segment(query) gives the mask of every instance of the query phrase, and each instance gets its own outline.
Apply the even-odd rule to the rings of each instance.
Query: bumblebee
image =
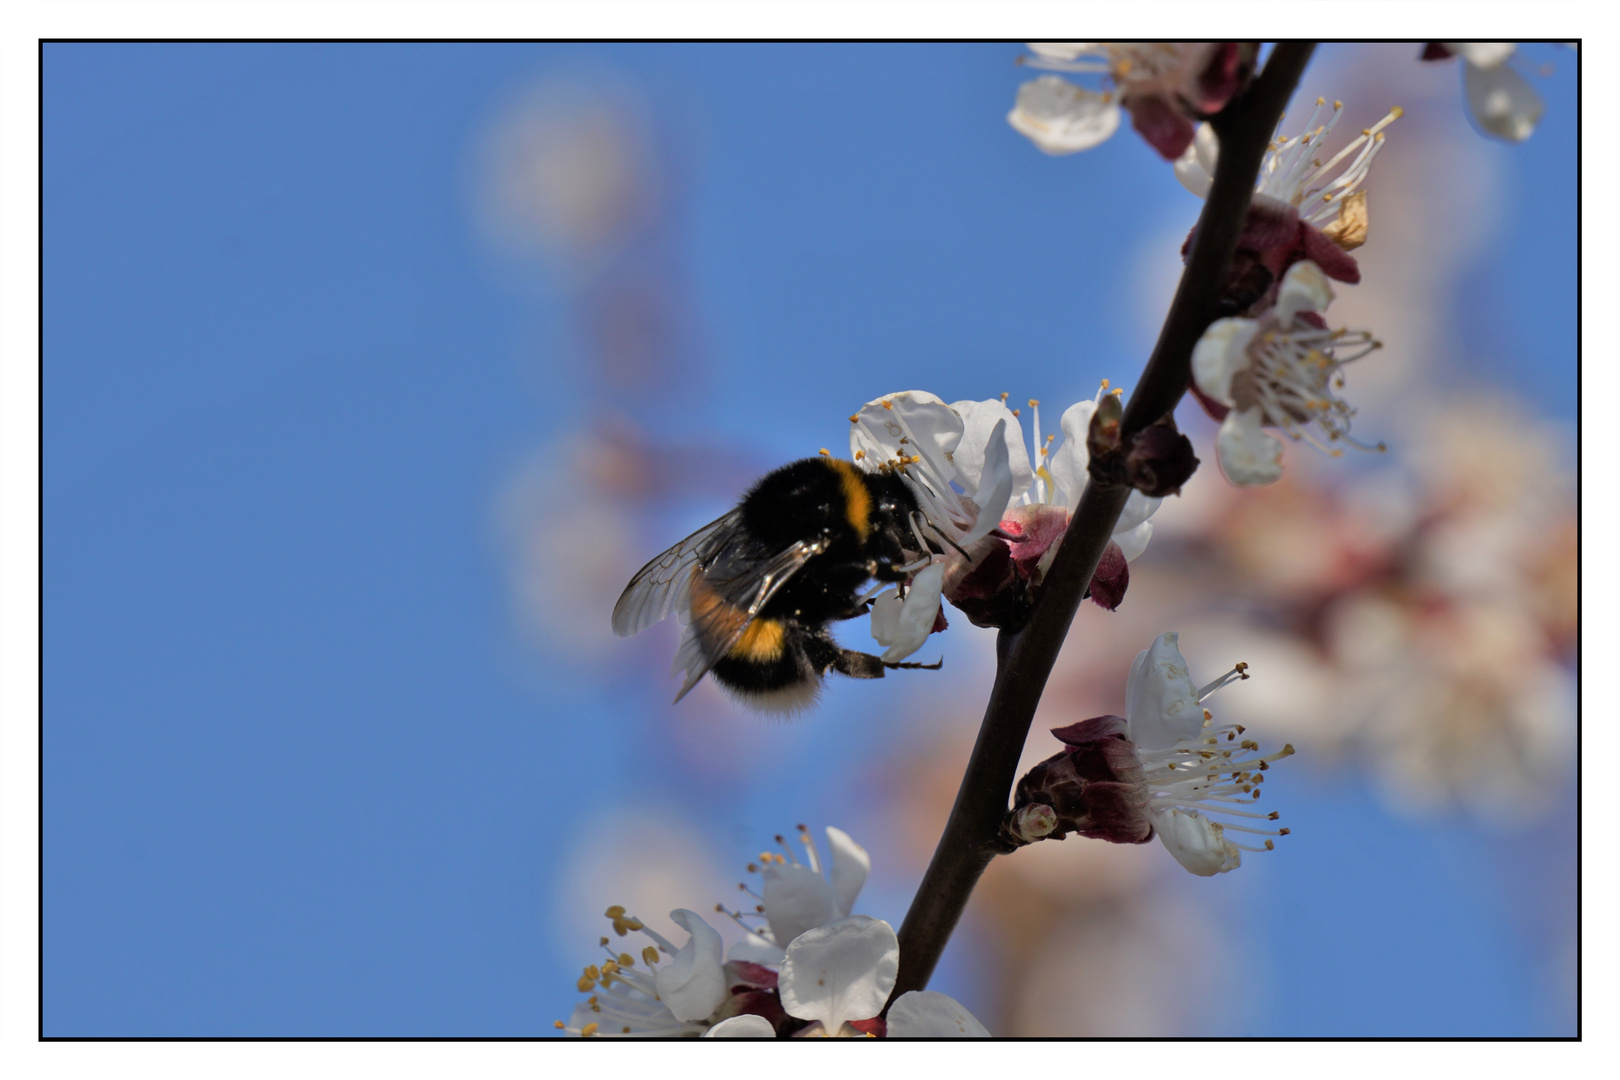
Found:
[[[917,527],[918,506],[904,479],[892,472],[866,473],[848,461],[824,456],[795,461],[764,476],[745,495],[737,507],[651,560],[633,577],[615,606],[611,625],[618,636],[631,636],[675,612],[684,628],[672,670],[686,671],[676,703],[709,671],[730,694],[761,710],[790,713],[813,704],[829,669],[854,678],[882,678],[886,669],[936,669],[941,665],[897,662],[840,647],[828,631],[828,623],[864,614],[868,606],[857,595],[866,581],[902,582],[928,561],[928,550]]]

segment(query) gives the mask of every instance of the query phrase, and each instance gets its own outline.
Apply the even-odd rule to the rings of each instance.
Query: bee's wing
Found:
[[[726,603],[705,605],[697,610],[688,609],[689,620],[683,627],[683,634],[671,671],[685,669],[686,679],[674,701],[678,703],[706,672],[739,641],[752,621],[774,594],[813,557],[826,549],[827,540],[820,538],[809,541],[798,541],[780,553],[764,559],[750,558],[737,545],[720,552],[714,562],[704,572],[705,585]]]
[[[740,519],[740,511],[735,509],[703,527],[650,561],[631,579],[615,606],[612,617],[612,628],[619,637],[633,635],[665,618],[673,611],[686,611],[693,568],[708,565],[731,538]]]

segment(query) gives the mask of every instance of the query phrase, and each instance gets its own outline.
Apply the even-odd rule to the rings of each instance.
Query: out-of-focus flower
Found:
[[[1355,411],[1334,392],[1344,384],[1342,367],[1380,347],[1366,331],[1328,330],[1321,316],[1334,296],[1323,272],[1309,261],[1295,263],[1284,277],[1275,307],[1258,318],[1224,318],[1210,325],[1195,348],[1191,367],[1200,401],[1221,424],[1216,455],[1226,478],[1241,487],[1274,483],[1281,475],[1281,442],[1261,429],[1273,426],[1334,456],[1343,454],[1338,443],[1366,450],[1382,450],[1356,441],[1348,434]],[[1312,433],[1318,428],[1325,440]]]
[[[1517,50],[1512,42],[1431,42],[1421,51],[1420,60],[1439,61],[1460,57],[1463,61],[1463,87],[1470,111],[1482,130],[1505,141],[1522,142],[1531,135],[1545,110],[1545,104],[1533,88],[1509,63]]]
[[[1195,121],[1218,113],[1251,76],[1257,49],[1251,43],[1223,42],[1215,43],[1031,43],[1031,67],[1101,76],[1110,88],[1092,91],[1054,75],[1043,75],[1022,85],[1008,122],[1047,154],[1064,155],[1087,149],[1109,138],[1118,127],[1120,107],[1130,112],[1135,130],[1168,161],[1176,159],[1193,139]]]
[[[1384,142],[1383,129],[1404,114],[1398,106],[1326,160],[1320,151],[1343,111],[1343,103],[1335,102],[1325,122],[1317,124],[1326,101],[1319,97],[1301,135],[1276,139],[1266,154],[1229,274],[1224,304],[1232,312],[1261,311],[1275,297],[1276,283],[1290,265],[1302,260],[1314,261],[1329,278],[1355,285],[1360,279],[1359,267],[1348,253],[1365,242],[1368,230],[1367,200],[1361,186]],[[1218,140],[1210,126],[1202,124],[1195,139],[1176,163],[1175,172],[1185,187],[1201,198],[1208,196],[1218,157]],[[1182,253],[1190,251],[1191,234]]]
[[[1256,742],[1239,739],[1242,725],[1216,725],[1202,701],[1229,682],[1249,678],[1243,663],[1202,689],[1192,684],[1174,632],[1163,634],[1136,658],[1127,685],[1126,717],[1099,717],[1052,731],[1066,749],[1036,766],[1021,779],[1001,835],[1012,847],[1044,839],[1061,839],[1069,832],[1118,843],[1145,843],[1156,835],[1184,868],[1203,877],[1225,872],[1240,866],[1241,851],[1271,850],[1274,838],[1290,831],[1213,820],[1209,815],[1273,822],[1279,816],[1232,808],[1257,799],[1269,763],[1294,753],[1291,744],[1273,755],[1259,756]],[[1237,843],[1225,836],[1228,831],[1268,837],[1261,848]]]

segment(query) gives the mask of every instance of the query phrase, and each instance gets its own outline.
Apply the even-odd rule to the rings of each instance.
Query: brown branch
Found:
[[[900,930],[900,969],[892,997],[925,987],[980,876],[997,853],[996,838],[1032,719],[1059,651],[1130,491],[1089,483],[1067,529],[1027,626],[1015,632],[1002,630],[997,640],[998,670],[980,730],[946,826]],[[1188,388],[1192,348],[1212,321],[1263,157],[1284,108],[1314,50],[1314,42],[1287,42],[1276,45],[1261,75],[1212,122],[1221,143],[1216,171],[1184,271],[1154,350],[1124,412],[1121,434],[1128,436],[1172,410]]]

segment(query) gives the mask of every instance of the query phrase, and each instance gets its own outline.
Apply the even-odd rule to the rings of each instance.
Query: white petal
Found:
[[[1503,63],[1513,55],[1516,50],[1516,43],[1508,42],[1441,42],[1445,47],[1462,58],[1467,64],[1484,68],[1493,68]]]
[[[1072,508],[1077,507],[1088,479],[1089,454],[1086,439],[1090,423],[1097,406],[1096,401],[1089,400],[1075,403],[1061,415],[1060,426],[1064,440],[1058,449],[1050,458],[1049,470],[1061,494],[1061,499],[1053,500]]]
[[[1114,133],[1120,121],[1120,109],[1112,96],[1094,93],[1054,75],[1045,75],[1023,84],[1018,93],[1015,107],[1008,115],[1008,121],[1016,130],[1030,138],[1039,149],[1050,155],[1063,155],[1085,150],[1106,140]]]
[[[1193,379],[1203,393],[1225,405],[1232,406],[1231,383],[1233,374],[1251,364],[1247,350],[1258,329],[1256,320],[1237,318],[1224,318],[1215,321],[1206,330],[1195,347],[1192,358]]]
[[[786,948],[799,934],[838,918],[835,898],[831,887],[821,875],[804,866],[790,863],[767,865],[763,871],[764,885],[762,897],[773,938],[779,947]]]
[[[938,397],[923,391],[901,391],[873,400],[859,410],[851,427],[851,455],[869,470],[898,455],[902,437],[909,437],[908,452],[920,453],[944,483],[956,478],[950,458],[963,435],[962,418]]]
[[[1151,521],[1143,521],[1132,529],[1112,535],[1112,541],[1120,547],[1123,556],[1127,562],[1135,561],[1147,548],[1153,533],[1153,525]]]
[[[899,633],[903,603],[897,588],[890,588],[879,594],[872,602],[870,617],[870,631],[873,638],[881,645],[888,646],[895,641]]]
[[[865,916],[852,916],[806,932],[789,946],[779,974],[780,999],[785,1012],[801,1019],[821,1022],[827,1035],[837,1035],[846,1021],[869,1019],[878,1015],[894,985],[898,971],[899,945],[893,930],[886,922]]]
[[[1146,496],[1139,491],[1133,490],[1129,496],[1119,519],[1115,526],[1115,542],[1119,541],[1119,533],[1128,532],[1135,529],[1153,515],[1163,502],[1162,498]]]
[[[913,654],[924,645],[931,634],[939,612],[945,566],[943,560],[939,560],[917,573],[913,578],[910,589],[899,610],[897,625],[882,659],[889,662],[898,662]]]
[[[870,855],[843,830],[828,826],[825,831],[831,856],[831,881],[836,903],[841,916],[848,916],[857,897],[867,878],[870,867]]]
[[[965,547],[977,541],[999,524],[1014,493],[1015,478],[1012,474],[1009,458],[1008,444],[1004,436],[1004,421],[997,421],[997,426],[991,433],[985,455],[980,483],[972,497],[978,508],[975,523],[958,542]]]
[[[706,1038],[775,1038],[775,1031],[770,1022],[756,1014],[741,1014],[722,1021],[707,1030],[701,1037]]]
[[[964,425],[963,435],[954,455],[958,481],[968,497],[977,499],[975,494],[983,484],[986,458],[998,430],[1006,446],[1008,464],[1013,481],[1012,497],[1016,498],[1026,490],[1034,478],[1027,447],[1023,443],[1020,419],[999,398],[985,401],[965,400],[951,403],[950,407],[962,417]]]
[[[750,933],[741,940],[733,944],[727,952],[727,961],[744,961],[774,967],[779,965],[785,954],[784,950],[756,934]]]
[[[1127,686],[1126,716],[1132,741],[1142,750],[1151,751],[1165,749],[1184,739],[1196,736],[1202,729],[1203,711],[1198,701],[1197,688],[1191,681],[1186,662],[1178,648],[1179,636],[1173,631],[1158,636],[1149,649],[1141,651],[1133,664]]]
[[[954,999],[942,993],[924,990],[907,992],[897,998],[887,1014],[887,1038],[988,1038],[991,1034],[969,1011]]]
[[[1217,436],[1217,457],[1222,473],[1234,484],[1240,486],[1259,486],[1275,482],[1281,475],[1282,444],[1279,440],[1262,430],[1262,408],[1256,406],[1242,412],[1233,409],[1222,423]]]
[[[1480,67],[1470,63],[1464,67],[1464,87],[1469,106],[1477,122],[1488,133],[1509,141],[1522,141],[1531,135],[1545,108],[1544,102],[1531,86],[1511,66],[1504,64],[1493,68]]]
[[[1182,866],[1196,875],[1211,876],[1238,868],[1242,854],[1232,843],[1224,838],[1221,824],[1208,819],[1196,811],[1172,810],[1150,810],[1149,814],[1159,839]]]
[[[722,963],[722,944],[720,936],[696,913],[686,909],[676,909],[669,917],[691,935],[689,942],[655,971],[654,980],[659,996],[674,1016],[683,1021],[701,1020],[711,1015],[727,995]]]
[[[1218,138],[1209,123],[1200,123],[1193,142],[1173,165],[1174,172],[1184,187],[1200,198],[1206,198],[1212,183],[1218,155]]]
[[[1294,263],[1285,274],[1281,283],[1276,304],[1277,320],[1285,327],[1290,326],[1298,312],[1308,310],[1320,313],[1327,309],[1335,296],[1326,276],[1315,263],[1307,260]]]

